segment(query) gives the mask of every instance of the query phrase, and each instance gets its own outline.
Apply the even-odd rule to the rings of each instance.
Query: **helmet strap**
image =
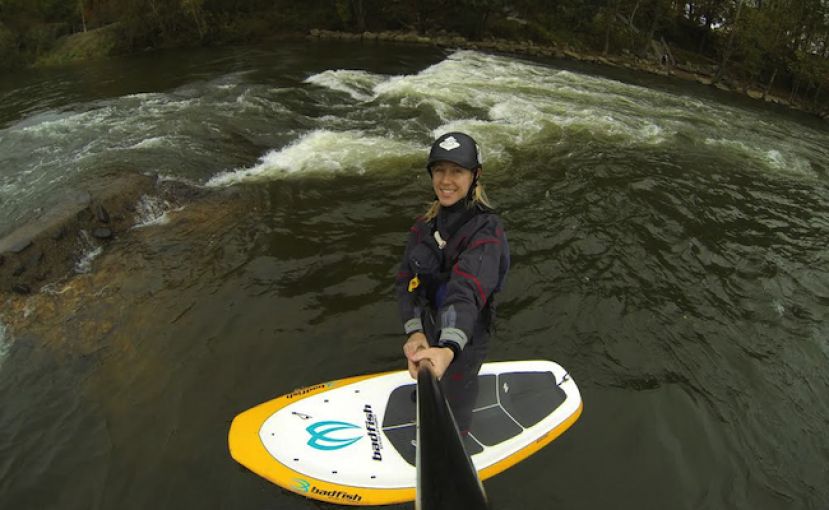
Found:
[[[473,180],[468,191],[466,198],[470,202],[474,200],[475,190],[477,186],[480,173],[480,167],[473,170]]]

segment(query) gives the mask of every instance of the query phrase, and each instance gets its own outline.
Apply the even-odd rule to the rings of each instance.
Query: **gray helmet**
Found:
[[[442,135],[434,142],[431,148],[427,164],[427,169],[431,174],[431,167],[436,163],[440,161],[449,161],[471,170],[475,170],[482,165],[480,149],[474,139],[465,133],[457,132],[451,132]]]

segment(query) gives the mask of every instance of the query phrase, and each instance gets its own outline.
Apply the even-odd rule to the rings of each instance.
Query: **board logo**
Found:
[[[336,381],[334,381],[297,389],[290,393],[285,396],[288,399],[292,399],[298,396],[301,396],[323,388],[329,389],[336,385]]]
[[[370,404],[365,404],[363,411],[366,417],[365,424],[367,434],[372,444],[372,459],[376,461],[382,461],[382,451],[383,447],[378,430],[377,419]]]
[[[347,437],[341,437],[342,435],[337,435],[338,432],[351,429],[361,429],[360,426],[349,423],[337,421],[323,421],[312,424],[305,429],[311,436],[307,443],[310,446],[316,449],[326,451],[342,449],[358,441],[363,436]]]
[[[312,485],[307,480],[299,478],[294,478],[294,489],[304,494],[312,494],[335,500],[342,500],[355,502],[359,502],[362,498],[358,493],[349,493],[339,490],[324,490]]]

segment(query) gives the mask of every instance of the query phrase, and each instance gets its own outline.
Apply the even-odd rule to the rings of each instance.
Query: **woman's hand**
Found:
[[[413,379],[417,379],[417,364],[413,359],[415,353],[421,350],[429,349],[428,341],[425,335],[421,332],[413,332],[404,344],[403,350],[408,362],[408,371]]]
[[[424,334],[420,332],[416,332],[412,334],[404,345],[403,349],[408,362],[408,371],[413,379],[417,378],[418,365],[421,361],[426,360],[431,363],[433,372],[439,380],[445,372],[454,358],[454,353],[451,348],[433,347],[429,347],[428,342]]]

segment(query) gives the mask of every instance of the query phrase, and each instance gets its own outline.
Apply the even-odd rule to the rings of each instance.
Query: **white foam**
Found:
[[[297,172],[312,172],[333,173],[345,171],[363,172],[368,168],[386,160],[391,164],[410,158],[422,157],[426,148],[412,143],[401,142],[390,138],[368,135],[360,131],[337,132],[325,130],[318,130],[307,134],[288,146],[279,150],[273,150],[262,157],[254,167],[224,172],[213,177],[206,184],[211,187],[221,187],[243,182],[269,180]]]
[[[471,51],[460,51],[415,75],[393,77],[374,86],[375,97],[388,101],[396,101],[403,106],[416,107],[425,103],[431,105],[445,123],[456,122],[466,108],[485,112],[486,118],[476,115],[474,120],[490,121],[493,129],[519,146],[533,141],[553,126],[575,132],[588,132],[598,137],[618,138],[624,143],[658,144],[664,142],[669,134],[675,131],[674,121],[653,115],[654,102],[669,103],[665,94],[607,79],[551,69],[543,66],[498,56],[486,55]]]
[[[103,251],[103,246],[98,245],[86,230],[81,230],[79,234],[79,239],[84,248],[82,253],[74,268],[76,273],[81,274],[85,274],[90,272],[92,267],[92,263]]]
[[[171,146],[170,137],[164,136],[157,136],[144,139],[136,143],[128,148],[133,149],[141,149],[156,148],[166,146]]]
[[[2,368],[3,363],[8,354],[10,348],[10,344],[7,335],[7,329],[5,325],[0,321],[0,368]]]
[[[176,207],[168,201],[156,196],[143,195],[136,205],[136,210],[135,225],[131,228],[135,229],[158,225],[163,225],[169,223],[169,212],[180,211],[185,207]]]
[[[386,77],[359,70],[330,70],[311,76],[305,80],[305,82],[347,94],[357,101],[365,101],[370,100],[373,96],[373,88],[379,83],[387,79]]]
[[[729,150],[734,154],[754,160],[775,171],[813,177],[817,175],[809,161],[796,155],[794,149],[790,152],[784,148],[776,149],[768,149],[763,146],[771,141],[763,139],[751,140],[738,140],[723,138],[706,138],[704,143]]]
[[[77,261],[74,268],[76,273],[81,274],[85,274],[91,272],[92,263],[103,251],[103,246],[99,246],[95,248],[87,251],[83,253],[82,257]]]

